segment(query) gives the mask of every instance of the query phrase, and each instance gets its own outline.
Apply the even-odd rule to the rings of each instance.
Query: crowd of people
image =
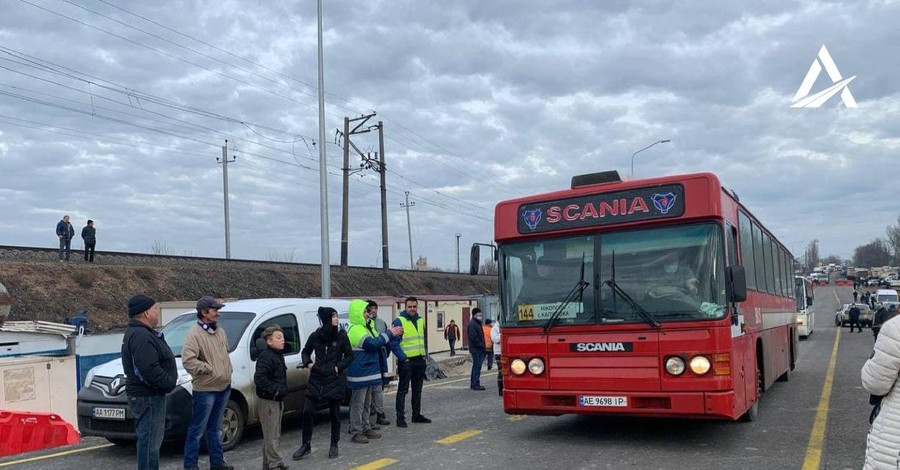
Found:
[[[338,312],[331,307],[320,307],[317,312],[322,325],[310,334],[301,352],[302,365],[310,371],[302,417],[301,447],[291,455],[296,461],[312,453],[313,413],[326,404],[330,412],[331,430],[328,458],[338,458],[341,430],[339,412],[346,390],[350,390],[350,442],[361,444],[380,438],[380,426],[391,424],[385,414],[383,388],[386,384],[387,360],[390,354],[397,355],[399,383],[395,405],[397,427],[406,428],[406,397],[411,387],[411,422],[427,424],[432,421],[422,414],[422,391],[425,373],[424,319],[418,316],[418,299],[410,297],[405,300],[405,308],[390,326],[377,318],[378,304],[370,300],[352,300],[349,309],[349,328],[339,329]],[[128,299],[127,308],[129,319],[122,345],[122,359],[126,377],[126,392],[129,408],[134,417],[137,440],[137,466],[139,470],[159,468],[159,455],[165,428],[166,395],[175,388],[178,375],[175,358],[162,333],[155,330],[160,314],[156,301],[147,295],[139,294]],[[184,369],[193,377],[192,412],[184,447],[183,467],[187,470],[197,470],[201,440],[205,436],[211,470],[233,470],[233,466],[226,462],[219,435],[225,408],[231,392],[232,365],[228,352],[228,340],[226,330],[218,327],[219,310],[225,306],[212,297],[205,296],[196,301],[197,323],[187,331],[181,356]],[[254,376],[258,412],[264,439],[262,452],[264,469],[283,470],[288,468],[279,449],[284,398],[288,392],[284,354],[285,336],[280,326],[271,326],[263,331]]]
[[[59,240],[59,246],[58,257],[60,262],[66,262],[70,260],[71,248],[71,242],[75,235],[75,230],[70,220],[70,216],[66,215],[57,223],[56,230],[56,234]],[[94,221],[89,219],[86,224],[82,229],[81,234],[84,244],[84,262],[94,262],[94,255],[96,243],[96,229],[94,226]]]

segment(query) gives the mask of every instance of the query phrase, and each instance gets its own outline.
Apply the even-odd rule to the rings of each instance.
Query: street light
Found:
[[[656,145],[662,143],[667,143],[671,141],[670,139],[666,139],[664,140],[659,140],[637,151],[632,155],[631,164],[631,174],[633,177],[634,169],[634,159],[635,155]]]

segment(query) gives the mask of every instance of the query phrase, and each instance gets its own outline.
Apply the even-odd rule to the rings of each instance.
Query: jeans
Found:
[[[137,439],[137,470],[159,470],[159,462],[160,448],[163,440],[165,425],[166,399],[164,395],[144,397],[128,397],[129,408],[135,419],[135,427]]]
[[[301,418],[302,422],[302,444],[311,443],[313,427],[313,417],[319,401],[307,396]],[[340,410],[341,400],[333,399],[323,399],[328,401],[329,407],[331,426],[331,444],[336,445],[340,439]]]
[[[493,363],[494,355],[492,350],[487,350],[485,354],[485,358],[487,363],[487,369],[491,371],[493,367]]]
[[[96,242],[85,242],[84,257],[85,262],[93,262],[94,255]]]
[[[412,386],[412,393],[411,404],[413,417],[421,416],[421,397],[426,367],[425,357],[420,356],[410,358],[398,365],[399,373],[399,382],[395,405],[397,416],[397,420],[405,420],[405,400],[411,384]]]
[[[63,260],[68,261],[70,256],[71,240],[67,238],[61,237],[59,240],[59,255],[58,253],[59,260]]]
[[[470,350],[472,357],[472,367],[470,377],[470,388],[480,386],[480,378],[482,365],[485,357],[485,351],[481,350]]]
[[[456,355],[455,348],[455,340],[451,340],[450,342],[449,340],[450,352],[450,356],[452,357]]]
[[[194,391],[192,395],[192,415],[185,441],[183,466],[188,469],[198,465],[200,442],[201,438],[205,431],[210,462],[210,466],[220,466],[225,463],[224,455],[219,436],[222,418],[231,392],[231,386],[220,392],[212,392]]]

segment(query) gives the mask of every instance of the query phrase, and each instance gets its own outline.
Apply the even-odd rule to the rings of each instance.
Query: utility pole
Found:
[[[461,235],[461,233],[455,233],[456,241],[456,246],[457,268],[457,273],[461,272],[460,269],[460,260],[459,243]]]
[[[342,213],[341,254],[341,268],[346,269],[348,265],[349,213],[349,177],[350,173],[349,160],[349,153],[351,145],[364,160],[367,159],[358,148],[354,145],[350,139],[352,135],[370,132],[374,126],[363,129],[360,128],[369,120],[377,114],[373,113],[352,119],[345,117],[343,132],[337,131],[343,140],[343,169]],[[350,127],[350,123],[360,121],[351,131]]]
[[[329,241],[327,189],[327,166],[325,144],[325,102],[323,34],[323,0],[317,0],[317,7],[318,79],[318,105],[319,137],[318,145],[320,164],[320,216],[321,238],[321,297],[330,298],[331,291],[330,286],[330,264]]]
[[[378,170],[380,174],[381,211],[382,221],[382,260],[383,270],[387,271],[389,268],[388,243],[387,205],[386,194],[386,170],[384,152],[384,127],[382,121],[378,121],[379,139],[379,161]]]
[[[411,229],[409,208],[415,205],[415,202],[409,202],[409,191],[405,191],[405,195],[406,203],[401,203],[401,207],[406,208],[406,212],[408,225],[409,251],[410,261],[410,269],[415,270],[413,259],[413,254],[411,236]]]
[[[222,157],[216,160],[223,165],[223,182],[224,204],[225,237],[225,253],[226,259],[231,259],[230,230],[229,198],[228,185],[228,163],[232,163],[236,161],[236,158],[228,161],[227,150],[227,140],[225,140],[225,146],[222,147]]]

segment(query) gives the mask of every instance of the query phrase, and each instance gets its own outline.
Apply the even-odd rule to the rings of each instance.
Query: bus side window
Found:
[[[726,222],[726,238],[728,262],[728,266],[737,266],[737,229],[730,224],[731,223]]]

